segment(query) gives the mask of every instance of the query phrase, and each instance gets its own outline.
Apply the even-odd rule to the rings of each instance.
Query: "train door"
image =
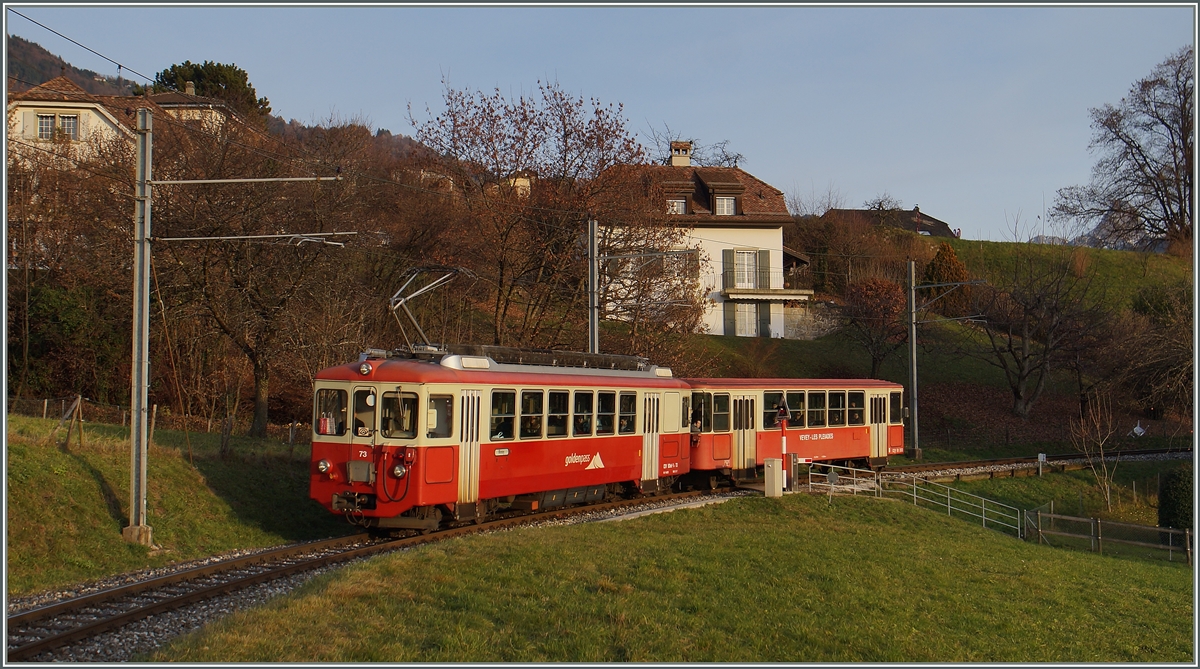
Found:
[[[480,434],[479,430],[481,401],[481,392],[477,390],[463,390],[461,394],[458,494],[458,503],[473,503],[478,500],[479,492],[480,452]]]
[[[732,400],[733,426],[735,447],[733,468],[735,478],[755,478],[757,457],[756,416],[757,406],[756,397],[752,395],[733,395]]]
[[[887,426],[887,395],[872,395],[870,399],[871,449],[870,458],[886,458],[888,441]]]
[[[351,449],[347,464],[347,482],[374,484],[375,478],[374,455],[377,441],[376,414],[377,397],[375,389],[371,387],[355,387],[353,394],[353,414],[351,420]]]
[[[645,393],[643,400],[644,405],[643,418],[642,478],[643,484],[643,489],[647,490],[655,487],[645,485],[649,482],[656,481],[659,477],[660,460],[659,453],[660,446],[659,437],[660,424],[659,417],[660,394],[656,393]]]

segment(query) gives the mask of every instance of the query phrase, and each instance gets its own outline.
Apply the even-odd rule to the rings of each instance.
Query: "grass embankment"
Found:
[[[45,441],[58,422],[9,414],[7,437],[7,570],[9,595],[18,595],[241,548],[267,546],[346,533],[350,527],[307,498],[308,447],[305,443],[292,449],[277,441],[234,438],[231,458],[220,459],[218,435],[190,434],[194,464],[190,463],[183,433],[158,430],[148,456],[148,523],[153,529],[154,549],[124,542],[120,530],[128,524],[129,484],[129,431],[116,425],[86,424],[82,449],[75,433],[67,450]],[[66,429],[56,436],[61,443]]]
[[[1192,572],[1167,565],[1118,560],[1027,543],[895,501],[791,495],[782,499],[744,498],[718,505],[620,522],[522,530],[465,538],[378,558],[315,579],[299,590],[255,610],[237,614],[156,652],[150,661],[349,662],[979,662],[1192,662]]]

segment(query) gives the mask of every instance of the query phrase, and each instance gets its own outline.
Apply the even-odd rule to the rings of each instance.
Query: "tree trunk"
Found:
[[[269,373],[266,361],[256,357],[253,361],[254,373],[254,416],[249,433],[251,437],[263,438],[267,436],[268,406],[268,389]]]

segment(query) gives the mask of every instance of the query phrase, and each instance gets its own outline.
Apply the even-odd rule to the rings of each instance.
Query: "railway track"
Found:
[[[914,473],[998,466],[1021,465],[1037,465],[1038,457],[1016,457],[984,460],[931,463],[907,465],[884,466],[880,471],[884,473]],[[1117,451],[1105,455],[1110,458],[1128,458],[1136,456],[1191,452],[1193,448],[1189,447],[1166,449],[1145,449]],[[1077,460],[1086,457],[1079,453],[1068,453],[1064,454],[1046,454],[1046,463],[1061,463],[1067,461]]]
[[[615,501],[544,512],[503,517],[477,524],[459,526],[427,534],[394,539],[379,539],[363,534],[291,546],[213,563],[77,597],[10,615],[7,620],[7,661],[30,661],[43,654],[105,632],[116,630],[145,618],[266,582],[346,561],[461,536],[564,518],[577,514],[596,513],[649,504],[660,504],[714,495],[725,490],[682,493]]]

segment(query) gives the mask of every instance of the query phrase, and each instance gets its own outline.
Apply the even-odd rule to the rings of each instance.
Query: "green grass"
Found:
[[[82,449],[74,433],[68,450],[44,442],[57,421],[9,415],[7,438],[7,567],[9,595],[18,595],[241,548],[266,546],[348,533],[350,527],[307,498],[308,447],[304,445],[292,450],[276,441],[235,438],[230,460],[218,458],[218,435],[191,434],[194,464],[190,464],[183,434],[159,430],[148,455],[148,523],[153,529],[154,549],[124,542],[120,530],[128,524],[130,466],[128,428],[87,423]]]
[[[1002,478],[954,483],[955,488],[1024,509],[1044,507],[1053,501],[1055,505],[1055,513],[1084,517],[1097,517],[1105,520],[1152,525],[1157,525],[1157,500],[1156,493],[1158,476],[1180,466],[1181,460],[1164,461],[1141,461],[1121,462],[1117,464],[1114,480],[1114,503],[1111,511],[1106,506],[1091,469],[1074,470],[1060,473],[1046,473],[1041,477]],[[1136,482],[1138,495],[1135,501],[1133,486]]]
[[[998,280],[1011,270],[1011,258],[1016,251],[1034,253],[1047,259],[1057,258],[1063,252],[1078,252],[1086,258],[1082,267],[1096,272],[1095,287],[1109,305],[1119,310],[1128,309],[1134,295],[1143,287],[1154,284],[1165,285],[1192,281],[1193,272],[1189,259],[1164,255],[1079,247],[1068,249],[1057,246],[971,240],[938,240],[948,241],[954,248],[957,256],[967,267],[973,276]]]
[[[317,578],[296,591],[255,610],[238,613],[155,652],[149,661],[232,662],[1193,662],[1191,571],[1038,546],[894,501],[791,495],[781,499],[751,498],[622,522],[521,530],[464,538],[381,557]]]

